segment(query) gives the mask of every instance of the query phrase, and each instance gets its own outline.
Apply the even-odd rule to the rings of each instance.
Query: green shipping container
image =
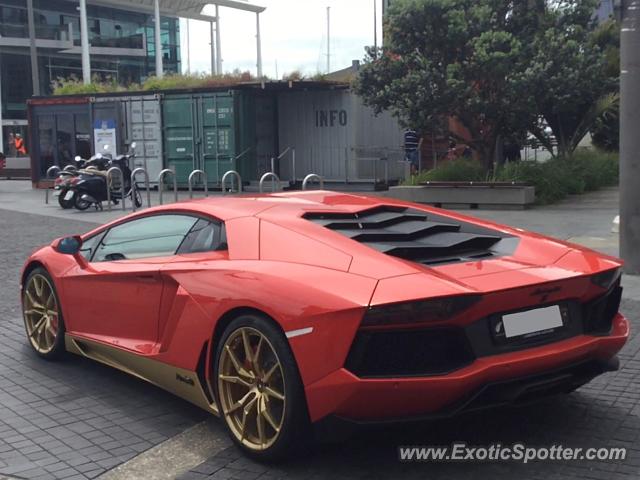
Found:
[[[234,96],[228,92],[218,93],[186,94],[166,94],[163,100],[163,119],[165,166],[175,169],[178,183],[183,186],[187,184],[189,175],[194,169],[205,170],[210,185],[217,185],[226,171],[235,169],[236,143],[236,120],[234,102]]]

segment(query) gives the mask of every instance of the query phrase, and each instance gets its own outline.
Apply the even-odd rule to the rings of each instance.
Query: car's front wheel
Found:
[[[254,458],[265,460],[275,460],[285,458],[309,443],[309,421],[304,393],[296,363],[284,334],[266,318],[255,315],[246,315],[235,319],[227,326],[217,344],[214,365],[216,392],[219,408],[230,436],[239,447]]]
[[[58,358],[65,350],[64,343],[65,327],[60,306],[60,301],[53,282],[47,271],[42,268],[36,268],[29,273],[23,286],[22,299],[23,314],[26,332],[29,342],[38,355],[48,359]]]

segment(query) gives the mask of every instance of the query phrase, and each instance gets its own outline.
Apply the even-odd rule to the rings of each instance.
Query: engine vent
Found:
[[[314,212],[305,214],[304,218],[337,232],[386,254],[428,265],[478,260],[512,252],[517,244],[517,239],[499,232],[449,218],[440,215],[428,213],[415,209],[391,206],[383,206],[355,213],[326,213]]]

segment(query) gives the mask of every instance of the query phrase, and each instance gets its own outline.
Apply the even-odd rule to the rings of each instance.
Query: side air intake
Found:
[[[326,213],[314,212],[305,214],[304,218],[337,232],[386,254],[428,265],[456,262],[472,261],[513,252],[517,243],[517,239],[499,232],[431,213],[409,208],[390,206],[384,206],[355,213]]]

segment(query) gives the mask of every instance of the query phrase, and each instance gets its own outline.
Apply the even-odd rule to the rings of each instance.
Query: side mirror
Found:
[[[82,240],[80,236],[71,236],[69,237],[65,237],[59,240],[55,248],[58,253],[70,255],[74,255],[78,254],[82,246]]]

